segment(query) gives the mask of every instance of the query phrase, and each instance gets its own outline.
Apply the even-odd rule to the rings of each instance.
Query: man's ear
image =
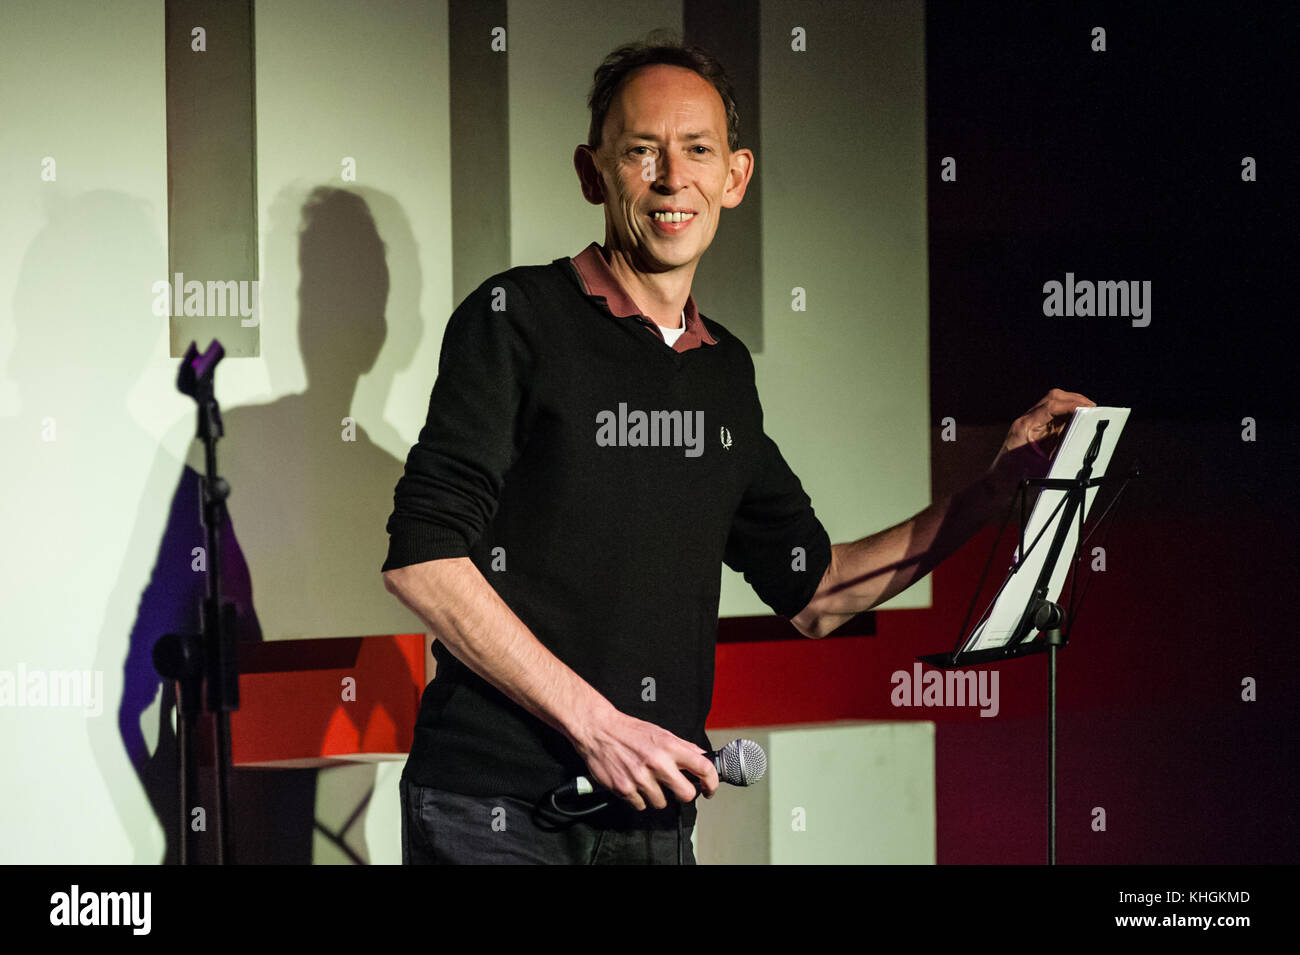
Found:
[[[731,153],[727,184],[721,204],[725,208],[733,208],[739,205],[745,193],[754,171],[755,158],[751,150],[743,148]]]
[[[593,205],[604,205],[605,199],[603,183],[595,162],[594,153],[588,145],[578,145],[575,150],[573,161],[579,180],[583,196]]]

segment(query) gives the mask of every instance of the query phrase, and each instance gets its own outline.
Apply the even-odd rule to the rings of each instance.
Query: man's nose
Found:
[[[680,159],[670,156],[667,152],[658,157],[657,163],[655,185],[667,191],[677,192],[683,185],[679,180],[682,174],[682,165]]]

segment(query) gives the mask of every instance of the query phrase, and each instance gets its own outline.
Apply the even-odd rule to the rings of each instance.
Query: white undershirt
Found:
[[[678,338],[683,334],[686,329],[685,318],[683,309],[681,316],[682,325],[677,329],[667,329],[660,327],[661,332],[667,345],[673,346]]]

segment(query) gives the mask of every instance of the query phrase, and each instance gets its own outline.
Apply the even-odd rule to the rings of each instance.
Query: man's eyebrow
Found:
[[[707,131],[694,131],[683,134],[681,138],[687,140],[696,140],[703,139],[716,140],[720,138],[714,133]],[[627,132],[623,134],[623,139],[638,139],[658,142],[659,138],[657,134],[646,132]]]

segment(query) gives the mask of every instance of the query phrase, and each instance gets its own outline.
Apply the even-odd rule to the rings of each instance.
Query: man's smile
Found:
[[[683,210],[661,209],[647,213],[655,231],[664,235],[676,235],[686,230],[696,218],[696,213],[692,210]]]

